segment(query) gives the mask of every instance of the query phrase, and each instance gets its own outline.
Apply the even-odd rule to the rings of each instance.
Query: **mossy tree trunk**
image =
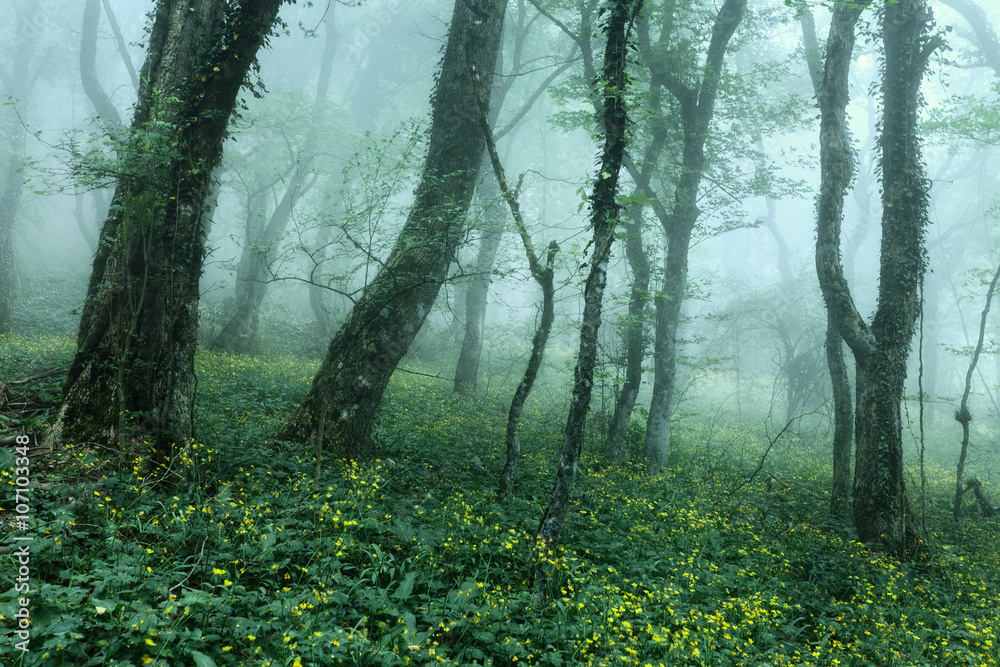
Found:
[[[211,172],[220,159],[229,118],[259,49],[266,41],[283,0],[233,4],[217,0],[161,0],[156,4],[138,101],[131,128],[120,150],[121,170],[108,217],[104,223],[81,318],[77,353],[68,372],[62,406],[46,440],[103,442],[125,447],[143,441],[153,446],[157,463],[166,463],[174,446],[187,444],[193,435],[192,410],[199,285],[205,251],[205,203],[212,184]]]
[[[816,262],[820,285],[831,317],[856,358],[856,442],[853,516],[860,541],[878,544],[903,557],[919,544],[906,498],[903,461],[901,404],[909,349],[919,309],[919,288],[924,272],[923,236],[927,220],[928,187],[923,167],[916,121],[920,86],[929,55],[939,44],[927,36],[930,13],[925,0],[902,0],[886,7],[881,21],[885,59],[882,87],[883,103],[882,137],[883,209],[878,306],[870,326],[857,312],[840,261],[840,230],[844,200],[852,175],[852,154],[845,121],[848,92],[847,77],[852,57],[855,24],[864,4],[838,4],[834,11],[827,47],[827,62],[820,96],[822,181],[818,209]]]
[[[275,437],[280,440],[320,443],[337,458],[369,458],[376,454],[370,437],[374,417],[390,377],[426,319],[447,276],[448,269],[466,233],[464,220],[477,179],[485,142],[478,123],[478,104],[469,70],[479,73],[482,89],[490,92],[507,0],[485,0],[474,7],[463,0],[456,0],[448,39],[432,103],[432,124],[427,157],[408,218],[389,256],[332,339],[323,362],[302,405]]]
[[[835,316],[828,308],[825,347],[828,370],[831,378],[834,407],[834,430],[832,452],[832,481],[830,511],[834,516],[847,516],[850,510],[851,478],[851,453],[854,436],[854,411],[842,337]],[[827,49],[825,79],[822,64],[823,59],[811,12],[806,12],[801,18],[807,62],[817,100],[828,106],[828,114],[844,113],[838,104],[847,102],[847,78],[853,54],[855,25],[862,9],[860,5],[854,8],[839,9],[830,30],[830,38]],[[830,152],[829,157],[831,164],[829,175],[837,180],[823,193],[825,217],[818,223],[822,226],[835,226],[830,233],[836,234],[839,260],[839,238],[843,214],[843,202],[849,186],[854,153]],[[847,141],[846,127],[835,131],[844,133],[843,141]],[[838,115],[835,123],[843,122]],[[837,168],[833,169],[833,162],[837,160]],[[853,151],[845,146],[844,151]]]

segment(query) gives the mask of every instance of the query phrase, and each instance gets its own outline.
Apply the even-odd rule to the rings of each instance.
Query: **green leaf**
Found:
[[[407,573],[397,589],[392,595],[393,598],[397,600],[402,600],[410,596],[412,592],[417,574],[414,570]]]
[[[196,667],[216,667],[216,663],[208,656],[196,650],[192,650],[190,653],[191,657],[194,659]]]

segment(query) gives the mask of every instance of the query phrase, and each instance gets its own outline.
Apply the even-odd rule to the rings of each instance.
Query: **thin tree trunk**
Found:
[[[553,240],[548,247],[545,265],[535,277],[543,292],[541,319],[533,338],[531,354],[524,375],[515,392],[509,409],[506,430],[506,455],[505,464],[501,472],[497,497],[506,498],[512,493],[516,472],[521,456],[519,433],[519,423],[525,402],[530,394],[539,371],[554,319],[554,260],[560,246]]]
[[[648,298],[650,270],[641,235],[642,216],[640,207],[634,205],[630,211],[631,221],[625,223],[626,233],[626,258],[632,269],[633,277],[630,294],[628,318],[625,328],[624,339],[626,350],[625,377],[614,410],[608,432],[606,450],[609,457],[615,460],[620,458],[632,412],[641,387],[642,377],[642,366],[645,355],[646,341],[645,311]]]
[[[532,351],[524,376],[513,397],[509,411],[506,435],[507,457],[500,478],[498,497],[505,498],[511,493],[517,466],[520,458],[519,419],[541,365],[554,317],[554,259],[559,250],[558,244],[553,240],[549,246],[544,267],[537,256],[515,193],[510,188],[495,145],[485,102],[477,84],[476,91],[480,99],[480,120],[483,134],[487,144],[486,151],[491,163],[496,183],[508,204],[518,232],[521,238],[532,276],[539,283],[543,293],[543,303],[541,320],[533,339]],[[472,70],[471,75],[476,82],[476,74]]]
[[[308,291],[310,306],[316,321],[316,340],[319,346],[317,350],[321,351],[332,334],[332,322],[326,297],[327,293],[316,281],[314,274],[308,285]],[[329,225],[323,225],[317,230],[316,239],[316,248],[322,250],[329,245],[333,228]]]
[[[135,92],[137,93],[140,87],[139,77],[136,71],[120,28],[109,0],[102,0],[104,10],[113,33],[119,54],[128,72]]]
[[[471,395],[476,392],[483,349],[483,342],[490,284],[504,229],[502,214],[494,201],[498,191],[494,179],[484,179],[477,192],[485,213],[485,223],[477,254],[476,275],[468,284],[465,293],[465,317],[461,351],[456,366],[453,391],[461,395]],[[512,75],[494,80],[489,116],[489,127],[495,128],[504,102],[511,88],[513,78],[521,69],[523,46],[528,37],[531,22],[526,21],[525,0],[519,0],[512,36]],[[554,70],[532,93],[503,129],[492,132],[494,142],[514,130],[549,86],[570,66],[572,62],[565,62]],[[502,48],[498,60],[498,71],[504,54]],[[484,162],[490,162],[490,156],[484,155]]]
[[[248,71],[269,34],[282,0],[267,0],[235,8],[217,0],[160,0],[156,7],[128,151],[142,162],[131,167],[138,176],[120,178],[102,233],[81,318],[77,351],[64,386],[64,399],[56,421],[46,438],[48,443],[86,441],[112,443],[130,451],[145,441],[153,445],[154,463],[166,464],[175,445],[185,446],[193,436],[192,411],[199,283],[205,251],[204,211],[211,186],[211,170],[219,162],[229,117]]]
[[[847,516],[850,509],[851,465],[851,452],[854,433],[854,418],[849,376],[844,357],[843,343],[836,319],[828,309],[825,345],[826,358],[831,381],[834,407],[834,431],[832,451],[832,478],[830,512],[836,516]],[[822,56],[816,35],[813,14],[808,11],[803,14],[801,21],[804,37],[806,57],[817,100],[821,100],[824,93]],[[837,25],[843,31],[850,30],[850,38],[845,34],[836,39],[849,39],[842,49],[835,49],[827,55],[827,65],[831,76],[834,71],[843,75],[845,83],[852,56],[854,24],[860,14],[860,9],[857,15],[843,15]],[[840,222],[846,188],[846,183],[840,193],[839,213],[831,210],[832,215],[838,215],[838,247]],[[831,53],[837,62],[830,62]],[[852,161],[846,164],[849,171]]]
[[[705,164],[704,150],[713,114],[726,48],[743,17],[748,0],[727,0],[716,16],[699,89],[692,88],[661,64],[658,75],[663,77],[666,87],[678,102],[684,137],[682,167],[675,191],[674,208],[668,222],[662,221],[668,244],[662,288],[656,300],[656,330],[654,348],[654,384],[644,446],[648,470],[655,473],[667,463],[676,379],[677,335],[686,283],[690,242],[694,226],[700,214],[697,204],[698,191]]]
[[[981,319],[978,340],[966,375],[964,389],[960,405],[955,414],[955,418],[962,426],[963,434],[956,473],[956,487],[953,508],[953,516],[960,536],[964,533],[961,518],[961,509],[963,492],[964,470],[967,455],[970,433],[970,424],[973,418],[968,406],[968,401],[971,390],[972,377],[979,359],[984,344],[987,320],[992,300],[997,284],[1000,279],[1000,265],[995,272],[987,293]]]
[[[93,105],[97,113],[108,125],[111,132],[117,133],[122,125],[120,114],[98,80],[96,65],[97,35],[101,10],[101,0],[86,0],[84,8],[80,53],[80,68],[82,85],[87,96]]]
[[[390,377],[428,316],[466,231],[464,221],[479,170],[485,142],[478,126],[478,106],[469,72],[470,67],[481,75],[483,90],[490,91],[507,0],[481,1],[473,14],[463,0],[456,0],[448,41],[432,105],[432,123],[427,158],[410,213],[392,252],[330,343],[326,356],[302,405],[275,438],[312,443],[322,431],[325,446],[338,458],[369,458],[375,453],[370,437],[374,416]]]
[[[607,36],[602,81],[604,147],[591,198],[591,225],[594,230],[589,272],[584,289],[584,309],[581,323],[580,346],[574,376],[574,385],[555,483],[547,506],[535,534],[534,548],[545,554],[555,549],[562,531],[578,469],[586,418],[591,396],[604,289],[606,284],[608,259],[619,214],[618,193],[619,177],[626,150],[628,118],[625,94],[628,87],[626,72],[631,26],[642,7],[642,0],[619,0],[612,3],[607,14],[605,30]],[[543,563],[532,571],[531,577],[540,594],[544,591],[546,575]]]

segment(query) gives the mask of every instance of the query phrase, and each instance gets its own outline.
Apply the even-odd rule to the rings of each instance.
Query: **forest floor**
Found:
[[[506,504],[495,502],[508,397],[503,391],[461,400],[439,379],[397,372],[384,403],[377,438],[381,461],[327,462],[318,480],[310,454],[292,444],[270,449],[264,444],[308,388],[317,364],[293,357],[233,357],[200,353],[196,441],[173,462],[180,483],[166,493],[145,476],[141,458],[116,470],[104,451],[80,445],[54,456],[32,450],[30,592],[32,622],[29,652],[16,650],[17,560],[9,545],[0,554],[0,663],[14,665],[483,665],[994,665],[1000,661],[1000,562],[997,524],[968,507],[965,541],[956,547],[949,518],[953,471],[928,465],[926,549],[906,564],[852,541],[850,525],[828,517],[829,445],[787,432],[774,444],[759,474],[749,480],[769,442],[763,427],[685,414],[675,431],[671,468],[652,478],[635,462],[608,465],[589,442],[560,548],[547,558],[551,574],[544,599],[527,586],[531,539],[548,496],[567,403],[562,391],[539,389],[525,411],[521,438],[525,455],[514,496]],[[71,339],[9,338],[0,339],[0,378],[35,376],[69,359]],[[0,516],[5,544],[14,546],[15,452],[0,451],[5,496]],[[41,412],[32,416],[0,415],[7,429],[38,429],[47,417]],[[919,471],[913,471],[911,501],[920,521]],[[40,386],[31,397],[42,406],[53,387]],[[630,431],[630,448],[638,448],[641,420]]]

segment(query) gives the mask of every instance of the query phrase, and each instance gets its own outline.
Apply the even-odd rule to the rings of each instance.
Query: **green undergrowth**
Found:
[[[853,541],[847,524],[828,518],[827,446],[789,433],[776,442],[761,466],[768,441],[762,426],[687,418],[674,444],[670,469],[651,478],[634,462],[611,465],[587,451],[559,549],[541,556],[549,569],[543,598],[526,584],[532,536],[548,497],[564,416],[565,395],[535,396],[526,407],[522,435],[524,457],[515,494],[507,503],[495,502],[508,397],[503,393],[458,399],[440,379],[397,373],[383,405],[376,434],[379,461],[327,463],[317,480],[309,453],[295,446],[270,449],[265,440],[307,390],[316,364],[291,358],[254,359],[202,353],[199,359],[198,440],[173,463],[184,482],[165,492],[141,476],[141,461],[125,471],[110,470],[96,450],[78,445],[32,480],[31,651],[14,649],[16,558],[0,555],[0,663],[16,665],[692,665],[996,665],[1000,599],[996,524],[969,512],[965,543],[955,548],[946,519],[950,485],[947,469],[930,468],[928,547],[913,561],[903,564]],[[4,461],[3,532],[10,535],[14,484],[9,459]]]

